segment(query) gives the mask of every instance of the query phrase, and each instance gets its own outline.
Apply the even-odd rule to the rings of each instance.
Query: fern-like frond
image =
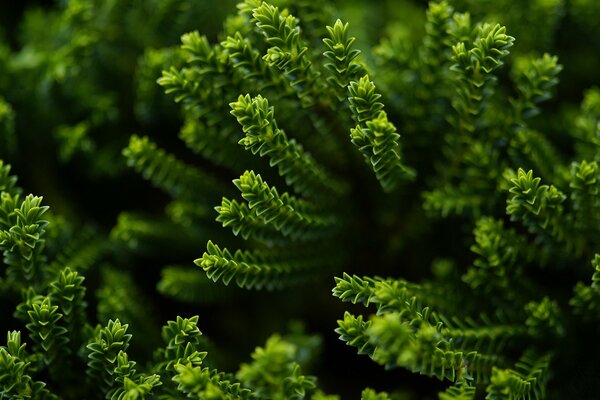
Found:
[[[0,346],[0,393],[3,397],[18,400],[36,399],[43,400],[58,400],[58,397],[45,388],[46,384],[40,381],[34,381],[31,375],[34,368],[31,364],[30,357],[25,350],[25,343],[21,343],[21,334],[17,331],[9,331],[7,334],[7,346]]]
[[[147,375],[137,373],[135,367],[136,363],[129,360],[127,353],[124,351],[120,351],[117,356],[117,364],[114,370],[115,387],[106,394],[106,398],[112,400],[129,400],[144,399],[146,395],[150,395],[153,389],[158,386],[162,385],[159,375]]]
[[[162,70],[162,76],[156,81],[165,88],[165,93],[173,95],[176,102],[178,103],[182,102],[186,109],[192,109],[205,102],[208,96],[199,82],[193,79],[192,72],[188,69],[179,69],[172,67],[168,70]]]
[[[474,400],[476,392],[476,387],[468,384],[464,382],[462,382],[449,387],[446,391],[439,393],[438,398],[440,400]]]
[[[472,378],[479,382],[489,381],[492,366],[502,362],[501,353],[509,347],[513,347],[527,338],[538,336],[543,330],[539,326],[548,326],[552,317],[546,317],[548,307],[531,305],[528,310],[531,316],[526,324],[512,322],[500,314],[493,318],[482,315],[479,320],[467,317],[460,318],[437,313],[427,306],[428,299],[438,304],[442,302],[429,292],[436,287],[429,288],[399,280],[375,278],[361,278],[346,275],[336,280],[335,295],[343,300],[366,305],[373,304],[377,306],[377,315],[371,317],[369,321],[364,321],[362,316],[357,317],[346,313],[337,330],[341,339],[369,355],[377,362],[388,367],[405,367],[412,371],[453,381],[462,376]]]
[[[357,81],[352,81],[348,86],[349,98],[348,96],[349,105],[353,115],[353,118],[359,127],[366,128],[366,122],[376,119],[385,106],[380,102],[381,94],[377,93],[375,85],[369,78],[368,75],[364,75]]]
[[[245,37],[238,31],[232,36],[228,36],[225,41],[221,42],[223,49],[234,69],[239,73],[242,80],[248,86],[252,83],[253,88],[248,88],[257,93],[262,93],[270,89],[274,89],[281,90],[283,95],[289,95],[293,89],[284,81],[281,75],[275,73],[262,57],[260,53],[249,39]]]
[[[391,311],[398,311],[407,306],[414,307],[421,307],[425,304],[432,306],[441,307],[447,300],[447,294],[434,285],[412,283],[401,279],[383,279],[379,277],[360,277],[344,273],[342,278],[335,277],[336,285],[333,290],[333,295],[340,298],[344,302],[360,303],[366,306],[373,305],[377,308],[377,313],[380,314]]]
[[[395,126],[389,121],[385,112],[381,111],[376,118],[366,121],[366,127],[361,127],[360,124],[355,128],[351,130],[350,136],[353,144],[358,148],[363,155],[367,163],[373,170],[384,191],[391,191],[397,187],[400,182],[414,177],[415,171],[402,164],[401,157],[401,152],[399,144],[400,135],[396,131]]]
[[[486,103],[482,101],[492,93],[491,83],[496,80],[493,72],[503,65],[503,59],[509,54],[508,50],[513,44],[514,38],[506,34],[506,28],[499,25],[484,24],[477,27],[477,37],[471,48],[468,42],[460,41],[452,47],[453,54],[451,70],[456,72],[456,84],[457,96],[453,99],[452,104],[458,116],[450,121],[459,132],[474,133],[477,129],[479,118]]]
[[[542,102],[552,98],[552,90],[558,83],[558,75],[562,69],[562,65],[558,64],[558,58],[545,53],[542,57],[536,58],[518,58],[514,65],[513,74],[519,96],[513,103],[517,119],[520,120],[538,115],[540,111],[537,105]]]
[[[321,93],[322,84],[319,78],[319,73],[313,66],[309,58],[308,49],[301,38],[297,19],[291,15],[282,15],[278,8],[263,1],[260,6],[253,10],[252,15],[258,29],[264,35],[269,46],[270,46],[263,58],[269,65],[282,71],[291,86],[296,92],[303,107],[309,107],[313,105]]]
[[[181,48],[186,58],[187,65],[198,68],[198,73],[206,79],[224,74],[226,66],[222,61],[218,50],[210,44],[206,36],[201,34],[197,31],[192,31],[181,36]],[[225,83],[220,82],[222,86]]]
[[[207,250],[200,259],[195,260],[196,265],[200,266],[213,281],[222,281],[226,286],[233,280],[240,288],[255,289],[267,288],[268,290],[279,289],[292,284],[314,279],[329,269],[326,263],[311,258],[288,261],[280,257],[272,257],[268,254],[257,251],[252,252],[238,250],[233,254],[225,248],[221,249],[210,241],[207,245]]]
[[[235,235],[240,235],[245,239],[252,238],[269,244],[282,241],[281,233],[272,225],[267,225],[259,218],[255,214],[248,206],[245,202],[239,202],[234,199],[230,200],[226,198],[223,198],[220,206],[214,207],[218,214],[216,221],[222,223],[223,227],[230,227]],[[300,239],[302,235],[299,236],[294,239]]]
[[[187,318],[182,318],[178,316],[175,321],[170,321],[162,328],[162,338],[166,344],[165,348],[154,353],[158,363],[155,367],[156,371],[165,371],[170,373],[174,373],[177,364],[182,364],[194,366],[200,366],[207,353],[200,351],[200,338],[202,334],[197,326],[198,316]]]
[[[300,365],[297,361],[298,346],[277,335],[272,335],[267,341],[264,347],[257,347],[252,356],[253,362],[249,364],[242,364],[235,377],[246,387],[251,388],[258,398],[281,398],[298,400],[309,398],[316,387],[316,377],[302,375]]]
[[[347,99],[347,93],[346,89],[351,81],[355,81],[361,76],[365,74],[364,67],[355,60],[360,55],[360,51],[351,48],[356,39],[348,36],[348,23],[343,23],[338,19],[333,26],[327,26],[327,30],[328,36],[322,40],[327,48],[323,55],[329,62],[324,65],[329,74],[326,79],[339,101]]]
[[[486,389],[487,393],[486,400],[512,399],[519,400],[540,400],[545,398],[545,392],[551,358],[548,354],[539,356],[531,352],[527,352],[521,357],[520,361],[516,364],[514,369],[502,369],[494,368],[492,372],[491,383]]]
[[[287,184],[293,187],[295,191],[302,195],[324,198],[331,195],[338,195],[345,192],[344,186],[336,179],[330,175],[294,139],[288,139],[284,131],[278,128],[274,115],[274,108],[270,106],[268,100],[259,95],[253,98],[248,95],[244,96],[240,95],[237,101],[230,104],[232,109],[231,114],[236,117],[246,135],[239,143],[254,154],[269,157],[271,166],[278,166],[279,174],[285,177]]]
[[[351,131],[350,137],[352,142],[364,156],[367,163],[373,170],[377,178],[385,191],[392,191],[402,180],[413,178],[416,173],[401,162],[401,151],[399,143],[400,136],[396,131],[395,126],[388,120],[387,115],[383,110],[383,104],[377,100],[382,96],[376,92],[374,84],[366,74],[357,82],[352,80],[348,87],[349,95],[348,99],[350,108],[357,125]]]
[[[359,347],[359,353],[367,353],[377,362],[389,368],[400,366],[425,375],[454,381],[463,375],[467,374],[478,382],[486,382],[489,378],[492,366],[499,362],[499,358],[494,355],[487,355],[475,351],[465,352],[454,349],[452,340],[445,339],[441,333],[439,324],[435,326],[427,322],[427,318],[419,319],[424,323],[407,322],[400,313],[393,312],[378,316],[372,317],[368,324],[362,321],[361,317],[355,318],[348,314],[344,319],[343,329],[339,320],[340,327],[337,331],[342,334],[341,339],[347,341],[351,345]]]
[[[474,230],[475,243],[470,248],[478,257],[462,279],[474,289],[488,292],[498,288],[507,296],[511,296],[511,282],[519,276],[518,271],[513,268],[522,252],[525,241],[523,237],[517,235],[516,231],[505,228],[503,221],[488,217],[484,217],[477,220]]]
[[[334,331],[341,336],[338,338],[348,345],[358,348],[358,354],[364,354],[372,356],[376,348],[377,347],[370,342],[367,332],[368,329],[371,325],[371,321],[365,321],[361,314],[357,317],[348,312],[345,312],[343,320],[337,320],[338,327]]]
[[[107,326],[103,328],[98,327],[94,336],[86,346],[87,352],[87,363],[88,367],[87,372],[90,377],[99,385],[99,389],[106,393],[115,385],[115,369],[118,365],[118,357],[121,352],[125,352],[129,346],[129,342],[132,335],[127,333],[128,324],[122,324],[117,320],[109,320]]]
[[[0,199],[0,216],[3,226],[0,230],[0,247],[3,251],[5,264],[9,266],[7,275],[21,284],[32,280],[40,273],[45,260],[42,253],[45,241],[43,237],[48,222],[42,217],[49,207],[41,205],[42,197],[28,195],[23,201],[19,201],[18,195],[11,196],[6,192],[2,192]]]
[[[434,326],[439,331],[440,337],[452,344],[452,349],[470,351],[476,350],[488,353],[498,353],[510,345],[527,336],[529,332],[521,323],[512,323],[505,321],[500,314],[494,319],[481,315],[480,322],[468,317],[461,319],[440,314],[431,309],[426,302],[428,293],[419,286],[402,281],[394,281],[390,280],[378,282],[370,302],[377,305],[379,315],[392,312],[397,313],[401,316],[402,321],[415,325],[417,321]]]
[[[185,394],[189,397],[202,398],[222,398],[236,400],[248,400],[256,398],[253,392],[249,389],[242,387],[241,383],[230,374],[220,373],[218,371],[187,364],[177,364],[175,367],[177,374],[172,380],[177,384],[177,390]]]
[[[78,348],[81,340],[78,335],[86,320],[85,310],[87,305],[85,298],[86,289],[83,285],[84,277],[73,271],[69,267],[65,267],[50,284],[49,293],[49,298],[53,304],[57,305],[63,316],[63,323],[69,333],[69,338],[70,342],[74,343],[73,348]]]
[[[357,276],[351,276],[345,272],[342,278],[335,277],[336,286],[332,290],[334,296],[345,302],[351,302],[354,304],[360,303],[366,306],[369,305],[376,286],[377,278],[372,278],[366,277],[362,278]]]
[[[447,63],[450,55],[450,48],[448,44],[450,41],[448,32],[454,10],[446,1],[433,1],[429,3],[426,13],[425,34],[423,41],[423,53],[421,56],[421,62],[424,67],[422,74],[425,84],[431,86],[439,79],[439,67]]]
[[[512,195],[507,201],[507,212],[513,221],[519,220],[533,233],[549,235],[559,242],[564,242],[570,247],[576,247],[569,232],[572,228],[572,223],[563,212],[563,203],[566,197],[560,190],[553,186],[540,185],[541,181],[539,177],[533,177],[533,171],[529,170],[526,174],[525,170],[519,169],[515,178],[511,179],[512,186],[509,191]]]
[[[30,338],[36,343],[36,347],[43,355],[44,362],[48,365],[55,363],[60,363],[61,359],[69,353],[69,348],[67,344],[70,340],[67,329],[64,325],[63,314],[59,312],[59,307],[52,304],[50,297],[33,296],[19,306],[19,313],[27,313],[28,319],[26,326],[30,333]]]
[[[291,226],[296,225],[306,227],[333,227],[336,223],[337,219],[333,214],[321,212],[315,202],[310,202],[291,195],[285,192],[280,195],[275,187],[272,187],[262,180],[261,176],[251,171],[247,171],[233,182],[240,191],[243,197],[248,203],[250,210],[266,224],[272,224],[285,235],[289,234],[294,230]]]

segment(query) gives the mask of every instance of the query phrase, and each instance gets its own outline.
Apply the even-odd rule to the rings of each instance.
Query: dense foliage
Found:
[[[433,1],[425,6],[414,1],[334,2],[245,0],[239,3],[177,0],[65,0],[50,4],[0,5],[0,240],[4,260],[0,275],[1,326],[7,337],[0,345],[0,399],[340,399],[543,399],[592,398],[599,389],[596,337],[599,332],[600,284],[600,93],[597,71],[600,66],[600,23],[596,1],[539,0],[527,2],[459,0]]]

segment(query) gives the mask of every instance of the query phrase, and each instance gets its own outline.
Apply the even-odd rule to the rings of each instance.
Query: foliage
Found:
[[[0,319],[7,332],[6,346],[0,346],[0,398],[31,399],[335,399],[360,396],[364,399],[548,399],[593,397],[598,388],[595,348],[600,302],[600,157],[600,108],[597,6],[591,1],[431,1],[425,9],[419,1],[340,1],[240,0],[236,13],[233,2],[67,0],[45,5],[0,5],[0,219],[0,298],[4,307]],[[334,336],[374,362],[363,366]],[[18,185],[9,162],[22,178]],[[306,334],[301,319],[316,335]]]

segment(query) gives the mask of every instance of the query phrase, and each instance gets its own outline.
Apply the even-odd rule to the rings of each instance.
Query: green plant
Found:
[[[0,398],[208,399],[333,399],[362,393],[362,399],[530,399],[587,397],[597,390],[595,361],[589,356],[597,330],[599,250],[598,130],[600,95],[596,88],[587,89],[580,107],[573,88],[562,89],[564,79],[581,91],[594,77],[572,77],[578,61],[569,46],[571,35],[596,35],[599,29],[583,14],[594,6],[585,2],[534,2],[520,8],[509,2],[433,1],[425,11],[409,1],[364,5],[364,18],[354,22],[355,3],[339,4],[351,23],[335,18],[335,10],[308,2],[244,0],[225,21],[221,33],[192,31],[181,36],[181,47],[164,46],[177,29],[159,33],[167,18],[178,16],[186,30],[191,23],[184,11],[201,10],[184,2],[149,2],[148,10],[130,3],[75,1],[52,13],[50,28],[66,37],[49,47],[40,37],[42,11],[28,16],[29,49],[2,48],[0,64],[17,82],[44,70],[54,87],[77,108],[48,121],[59,144],[47,158],[94,167],[81,175],[115,185],[114,210],[122,210],[114,226],[101,220],[104,213],[81,213],[62,195],[53,200],[76,219],[52,215],[39,196],[24,196],[6,164],[0,164],[0,244],[4,257],[0,296],[14,311],[14,319],[3,315],[9,330],[6,347],[0,347]],[[43,144],[23,137],[22,112],[49,116],[56,112],[24,104],[13,83],[0,82],[7,94],[0,101],[0,142],[6,158]],[[115,81],[119,94],[104,91],[95,57],[106,62],[122,46],[134,48],[127,56],[142,55],[137,65],[129,57],[113,69],[122,80],[136,72],[137,102]],[[374,361],[368,373],[343,371],[344,350],[329,341],[337,314],[339,339]],[[403,370],[441,381],[414,386],[402,379]],[[158,190],[140,189],[122,167],[127,165]],[[129,104],[136,112],[110,117],[114,104]],[[309,335],[291,319],[303,319],[322,336]],[[154,79],[179,106],[179,110],[158,95]],[[332,284],[334,297],[356,306],[345,312],[329,295]],[[119,128],[98,142],[93,138],[113,125]],[[262,340],[246,363],[238,357]],[[179,142],[164,134],[180,124]],[[111,31],[126,34],[123,39],[103,40]],[[592,45],[581,49],[597,64]],[[47,77],[27,85],[29,95]],[[52,90],[40,101],[52,108]],[[200,316],[183,318],[178,307]],[[522,24],[522,10],[536,23]],[[408,17],[397,23],[396,7]],[[31,52],[40,64],[26,64]],[[158,336],[160,319],[169,321]],[[127,143],[123,132],[136,130]],[[58,57],[50,49],[65,50]]]

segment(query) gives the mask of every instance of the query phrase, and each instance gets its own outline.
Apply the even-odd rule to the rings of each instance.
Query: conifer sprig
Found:
[[[310,397],[311,393],[316,389],[316,377],[303,375],[301,371],[301,366],[297,361],[299,349],[295,344],[285,340],[278,335],[273,335],[267,341],[264,347],[257,347],[252,356],[253,362],[249,364],[242,364],[236,376],[244,386],[253,388],[255,395],[259,398],[286,398],[300,400]]]
[[[565,242],[568,246],[575,247],[572,237],[569,233],[572,228],[572,222],[569,217],[564,215],[562,204],[567,196],[554,186],[540,185],[541,178],[533,176],[533,171],[526,172],[520,168],[515,178],[511,179],[512,186],[509,191],[513,196],[507,200],[507,212],[513,221],[520,220],[533,233],[547,234],[559,242]]]
[[[355,81],[365,73],[364,68],[361,64],[355,61],[360,54],[360,50],[351,48],[356,39],[348,36],[348,23],[343,23],[338,19],[333,26],[327,26],[328,37],[324,38],[323,41],[327,48],[323,55],[329,62],[324,65],[329,74],[327,81],[335,93],[339,101],[345,100],[347,97],[346,89],[351,81]]]
[[[87,361],[88,368],[87,373],[99,386],[104,393],[108,393],[115,385],[115,369],[120,365],[118,364],[120,352],[125,352],[129,346],[132,335],[127,333],[128,324],[123,324],[118,320],[109,320],[107,326],[103,328],[98,327],[94,337],[90,341],[86,348],[88,350]]]
[[[15,282],[23,282],[31,281],[39,274],[45,261],[42,253],[45,241],[43,237],[48,222],[42,216],[49,208],[41,205],[42,197],[29,195],[21,202],[18,195],[12,196],[7,192],[2,192],[0,199],[0,223],[5,224],[0,231],[0,248],[4,253],[4,261],[9,267],[7,274],[14,277]]]
[[[320,74],[313,66],[309,58],[308,49],[301,38],[297,19],[291,15],[282,15],[278,8],[263,1],[260,6],[253,10],[252,15],[258,29],[262,32],[270,46],[263,58],[269,65],[282,71],[291,86],[296,92],[303,107],[310,107],[317,101],[323,85],[319,79]]]
[[[518,399],[529,399],[536,400],[545,398],[545,390],[548,377],[548,370],[551,358],[549,354],[538,356],[531,352],[524,354],[520,361],[516,364],[515,369],[504,369],[494,368],[491,379],[491,383],[487,388],[487,394],[486,399],[493,400],[505,399],[507,394],[513,398]]]
[[[514,71],[516,87],[519,92],[519,96],[515,104],[518,119],[523,118],[529,118],[539,114],[540,110],[538,104],[551,98],[552,94],[551,91],[558,83],[558,75],[562,69],[562,65],[558,64],[558,58],[545,53],[542,57],[531,59],[520,59],[515,65]]]
[[[70,332],[69,341],[74,344],[70,347],[77,350],[80,345],[81,339],[77,333],[81,326],[85,324],[86,318],[85,311],[87,304],[85,300],[85,295],[86,289],[83,283],[85,278],[74,271],[67,267],[58,274],[55,280],[50,283],[49,294],[48,298],[58,307],[62,314],[63,320],[63,324],[66,328],[66,331]]]
[[[221,373],[216,370],[205,367],[193,366],[189,364],[176,364],[177,375],[172,379],[177,385],[178,391],[192,398],[222,398],[238,400],[248,400],[256,398],[253,391],[244,387],[231,374]]]
[[[439,393],[439,400],[474,400],[476,393],[476,387],[469,385],[465,379],[464,381],[451,386],[445,391]]]
[[[284,131],[278,127],[274,114],[274,108],[270,106],[268,100],[259,95],[253,98],[248,95],[240,95],[237,101],[230,104],[231,114],[235,116],[242,127],[246,136],[238,142],[254,154],[269,157],[271,166],[278,166],[279,174],[285,177],[287,184],[293,187],[296,192],[302,195],[323,198],[344,193],[345,187],[338,180],[331,176],[294,139],[288,139]]]
[[[35,369],[30,360],[30,356],[25,350],[26,344],[21,342],[21,334],[17,331],[9,331],[7,334],[7,346],[0,346],[0,392],[5,398],[24,399],[57,400],[58,397],[45,388],[46,384],[42,382],[34,380],[31,375]]]
[[[251,289],[267,288],[268,290],[279,289],[283,287],[313,279],[323,272],[331,269],[325,262],[310,258],[286,261],[276,254],[272,256],[267,253],[243,251],[238,250],[233,254],[225,248],[223,250],[209,240],[207,250],[200,259],[195,260],[196,265],[200,266],[213,281],[222,281],[226,286],[233,280],[239,287]]]
[[[367,163],[374,171],[377,178],[385,191],[390,191],[396,188],[401,181],[414,177],[415,172],[402,163],[399,142],[400,135],[396,132],[396,128],[388,119],[383,109],[383,104],[378,101],[381,95],[376,92],[374,83],[365,75],[358,82],[352,81],[348,87],[350,95],[348,99],[355,120],[358,124],[351,131],[350,137],[352,142],[362,153]]]
[[[220,206],[214,207],[218,214],[216,221],[222,223],[223,227],[230,227],[235,235],[240,235],[245,239],[251,238],[268,243],[276,242],[281,240],[281,233],[272,225],[267,225],[253,213],[245,202],[239,202],[234,199],[230,200],[226,198],[223,198]],[[299,239],[304,235],[298,235]]]
[[[477,130],[479,123],[479,117],[485,104],[484,99],[490,96],[492,92],[490,84],[496,80],[493,72],[503,65],[503,59],[509,54],[508,50],[513,44],[514,38],[506,34],[506,28],[499,25],[484,24],[477,27],[477,36],[472,47],[468,47],[468,43],[460,41],[452,47],[453,54],[451,70],[455,71],[457,76],[456,85],[458,95],[452,103],[458,115],[458,119],[451,122],[458,130],[472,134]]]
[[[249,208],[266,224],[272,224],[285,235],[289,235],[293,229],[291,225],[296,225],[301,229],[304,227],[333,227],[336,222],[336,217],[329,213],[324,213],[320,211],[318,205],[293,196],[286,192],[279,194],[276,188],[268,185],[259,174],[256,174],[252,171],[247,171],[233,182],[240,191],[242,196],[248,203]]]
[[[49,297],[35,296],[20,307],[19,312],[27,314],[29,320],[26,326],[31,333],[30,337],[35,341],[42,353],[45,364],[52,364],[56,362],[60,365],[56,358],[64,358],[68,351],[67,342],[69,341],[68,330],[63,324],[63,314],[59,312],[59,307],[52,304]]]
[[[499,291],[508,297],[512,297],[516,294],[510,289],[519,281],[520,271],[515,266],[518,259],[526,257],[523,250],[525,243],[524,238],[517,235],[514,230],[505,228],[503,221],[488,217],[483,217],[477,221],[474,230],[475,243],[471,247],[471,251],[478,256],[473,265],[462,278],[474,289],[489,292]]]
[[[274,73],[270,66],[265,62],[260,53],[253,43],[239,32],[235,32],[234,36],[228,36],[225,41],[221,42],[223,49],[234,69],[240,74],[241,78],[247,86],[251,82],[255,84],[253,89],[260,94],[270,89],[276,89],[289,96],[292,89],[279,74]]]
[[[507,322],[499,314],[494,323],[493,318],[482,316],[480,323],[473,319],[453,317],[435,312],[424,303],[428,291],[419,286],[401,281],[385,280],[378,278],[361,278],[344,275],[343,279],[336,279],[337,284],[333,294],[344,301],[359,302],[365,305],[374,304],[377,308],[377,315],[371,317],[369,322],[346,312],[343,321],[338,321],[340,338],[349,344],[358,348],[359,352],[368,354],[377,362],[388,367],[404,367],[415,372],[453,381],[461,376],[468,376],[482,382],[489,381],[492,366],[502,361],[502,352],[507,348],[515,345],[528,337],[536,337],[539,331],[535,329],[531,330],[519,323]]]

